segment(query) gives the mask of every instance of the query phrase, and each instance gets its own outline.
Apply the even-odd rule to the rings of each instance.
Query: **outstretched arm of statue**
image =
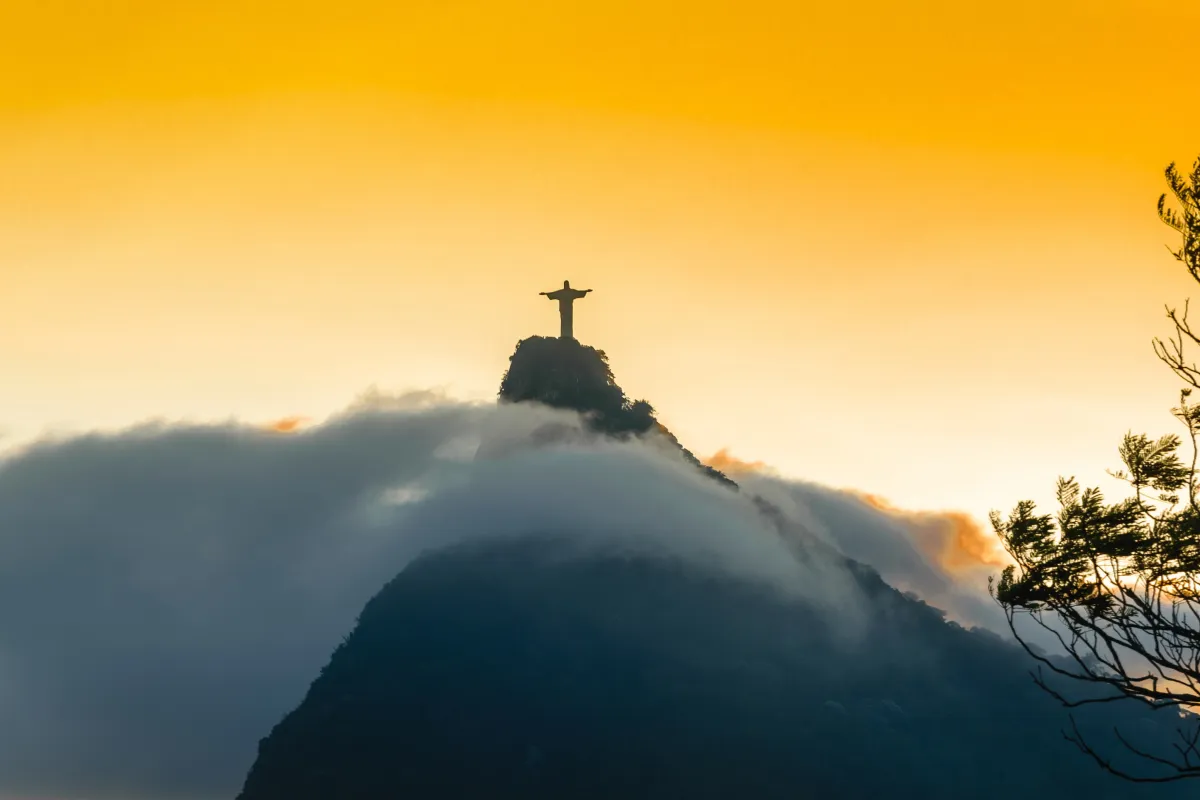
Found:
[[[588,289],[586,290],[582,290],[584,294],[592,292],[594,290]]]
[[[548,295],[548,293],[546,292],[540,292],[539,295],[544,296]]]

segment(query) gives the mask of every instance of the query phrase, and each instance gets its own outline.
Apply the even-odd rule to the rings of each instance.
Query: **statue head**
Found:
[[[564,280],[563,285],[564,288],[570,288],[569,280]]]

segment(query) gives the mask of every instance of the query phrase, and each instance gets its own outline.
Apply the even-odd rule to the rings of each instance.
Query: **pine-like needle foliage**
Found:
[[[1111,474],[1129,484],[1131,496],[1109,505],[1097,488],[1082,489],[1074,478],[1060,478],[1057,485],[1058,515],[1038,514],[1032,501],[1021,501],[1007,518],[993,511],[990,521],[1014,562],[990,588],[1007,613],[1013,632],[1045,669],[1077,680],[1098,690],[1091,695],[1068,697],[1050,688],[1040,671],[1035,681],[1069,707],[1131,699],[1159,708],[1176,727],[1178,739],[1169,751],[1145,749],[1123,731],[1115,731],[1118,743],[1139,758],[1146,770],[1135,773],[1118,767],[1081,734],[1073,719],[1065,736],[1108,771],[1135,781],[1169,781],[1200,776],[1200,724],[1192,712],[1200,703],[1200,510],[1197,505],[1197,437],[1200,432],[1200,406],[1190,404],[1191,389],[1200,387],[1200,370],[1186,352],[1200,340],[1189,324],[1185,310],[1166,309],[1176,331],[1168,341],[1154,340],[1155,353],[1187,383],[1172,414],[1184,425],[1191,452],[1181,456],[1182,438],[1174,434],[1153,438],[1143,434],[1126,433],[1117,451],[1124,468]],[[1172,253],[1200,283],[1200,158],[1188,175],[1169,165],[1165,177],[1179,208],[1170,207],[1166,193],[1158,201],[1159,218],[1182,236],[1182,245]],[[1029,620],[1053,638],[1070,658],[1069,666],[1026,643],[1017,619]]]

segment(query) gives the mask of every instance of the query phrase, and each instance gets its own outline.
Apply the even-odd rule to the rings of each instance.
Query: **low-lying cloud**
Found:
[[[975,589],[957,582],[955,565],[928,554],[929,525],[832,490],[747,472],[740,495],[708,479],[659,446],[595,441],[572,415],[540,408],[458,405],[429,394],[389,397],[375,394],[321,425],[223,426],[154,426],[40,443],[0,462],[0,797],[203,798],[233,795],[254,757],[256,742],[297,702],[368,599],[420,551],[483,537],[569,534],[581,547],[667,555],[815,600],[851,628],[857,604],[853,582],[829,560],[816,568],[757,510],[748,495],[758,494],[780,507],[793,527],[879,569],[884,576],[969,622],[995,623]]]
[[[999,632],[1007,629],[1002,613],[986,593],[986,580],[1009,564],[996,538],[968,514],[958,511],[920,511],[899,508],[880,496],[855,490],[833,489],[808,482],[784,480],[764,462],[742,460],[723,448],[704,462],[734,476],[745,490],[763,497],[786,511],[790,518],[803,523],[805,530],[830,544],[849,557],[871,565],[894,587],[914,593],[963,624],[984,626]]]
[[[852,492],[872,507],[898,519],[910,529],[914,543],[922,552],[949,573],[957,575],[977,573],[981,570],[990,573],[1003,568],[1010,563],[1002,551],[997,535],[987,532],[971,515],[958,511],[917,511],[901,509],[878,495]]]

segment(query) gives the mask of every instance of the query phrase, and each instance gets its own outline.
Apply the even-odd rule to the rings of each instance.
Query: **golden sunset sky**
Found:
[[[1129,0],[866,0],[857,3],[740,1],[440,2],[46,2],[0,6],[0,377],[6,440],[148,420],[322,418],[374,384],[384,391],[439,387],[465,400],[492,397],[518,338],[557,332],[556,307],[537,295],[568,280],[595,291],[576,306],[576,337],[608,352],[619,382],[701,455],[723,448],[796,477],[863,489],[910,508],[960,508],[978,516],[1027,496],[1047,498],[1058,473],[1100,483],[1127,428],[1168,432],[1178,385],[1150,351],[1150,338],[1168,333],[1162,304],[1181,304],[1195,287],[1164,246],[1176,242],[1153,213],[1166,164],[1200,156],[1200,106],[1193,97],[1194,61],[1177,50],[1200,30],[1200,4]]]

